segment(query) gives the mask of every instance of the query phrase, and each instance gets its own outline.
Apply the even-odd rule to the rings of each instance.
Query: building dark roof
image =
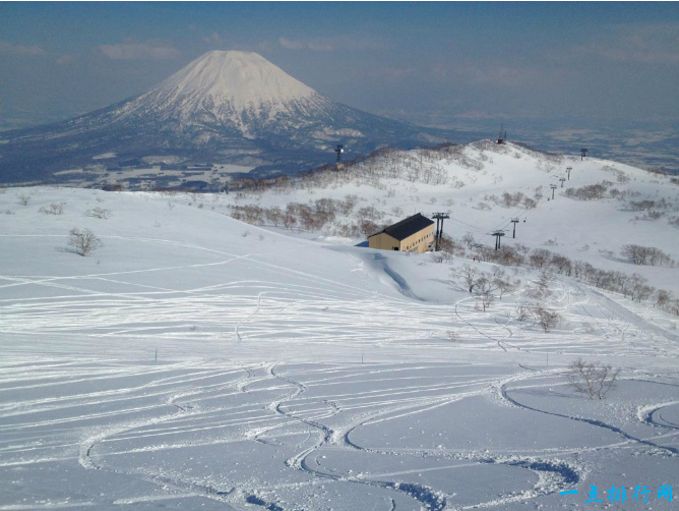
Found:
[[[416,233],[428,226],[434,224],[433,220],[429,219],[418,213],[392,225],[379,232],[370,236],[374,236],[378,234],[385,233],[400,241]]]

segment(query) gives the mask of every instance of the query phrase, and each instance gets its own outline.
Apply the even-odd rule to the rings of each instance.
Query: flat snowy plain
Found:
[[[483,313],[466,291],[450,285],[449,274],[470,261],[436,264],[428,254],[418,256],[296,239],[238,222],[208,208],[190,207],[150,194],[31,187],[0,192],[0,510],[81,509],[386,510],[501,509],[669,509],[676,505],[657,498],[656,490],[665,483],[679,489],[679,338],[671,316],[566,278],[555,278],[548,303],[563,315],[558,329],[548,332],[514,318],[516,309],[537,276],[519,268],[513,274],[522,284]],[[577,357],[622,367],[619,383],[603,401],[586,399],[568,384],[564,368]],[[68,251],[68,232],[72,227],[88,227],[104,242],[89,258]],[[627,487],[627,503],[608,502],[610,486]],[[650,487],[650,504],[632,502],[635,485]],[[585,504],[591,485],[597,485],[603,505]],[[63,202],[63,215],[42,214],[40,207]],[[94,207],[110,210],[109,219],[87,216]],[[578,495],[559,495],[561,490],[579,490]]]

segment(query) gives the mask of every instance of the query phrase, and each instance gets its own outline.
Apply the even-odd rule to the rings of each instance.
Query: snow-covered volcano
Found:
[[[177,102],[176,107],[188,112],[206,106],[209,101],[218,106],[230,105],[234,110],[243,111],[282,107],[295,103],[318,99],[319,95],[312,89],[289,75],[256,53],[236,51],[213,51],[205,54],[161,83],[157,88],[142,97],[143,101],[164,99],[170,104]]]
[[[450,134],[414,126],[366,113],[332,101],[291,76],[256,53],[236,51],[212,51],[201,56],[151,90],[139,96],[71,120],[47,126],[5,133],[0,142],[0,180],[5,182],[61,180],[65,169],[82,169],[93,181],[102,180],[101,173],[123,167],[143,168],[151,157],[169,159],[184,166],[196,163],[235,164],[264,173],[276,171],[292,172],[306,169],[310,166],[332,161],[335,144],[344,144],[351,155],[359,155],[384,145],[407,147],[443,141]]]
[[[121,107],[121,117],[132,115],[141,116],[152,114],[165,121],[173,121],[178,131],[191,131],[198,125],[220,125],[237,131],[247,138],[255,138],[259,127],[268,126],[273,127],[282,120],[293,123],[295,118],[308,123],[327,117],[333,103],[256,53],[236,51],[211,51],[198,58],[147,93]],[[207,139],[214,135],[204,134]]]

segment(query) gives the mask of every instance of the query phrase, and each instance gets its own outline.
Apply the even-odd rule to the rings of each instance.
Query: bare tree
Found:
[[[539,276],[536,282],[538,292],[541,297],[548,296],[550,293],[549,288],[552,281],[552,275],[547,271],[542,271]]]
[[[78,254],[82,256],[86,256],[88,255],[102,244],[100,240],[93,233],[87,229],[82,229],[74,228],[70,231],[69,242],[69,246]]]
[[[538,323],[545,333],[551,330],[557,326],[561,318],[559,314],[555,311],[551,311],[541,306],[536,306],[533,310],[534,315]]]
[[[620,369],[614,369],[609,365],[583,361],[581,358],[570,364],[568,376],[570,383],[574,386],[577,391],[587,395],[589,399],[604,399],[606,395],[615,385]]]
[[[379,231],[379,227],[376,223],[368,219],[366,219],[359,222],[359,229],[362,234],[367,237],[378,232]]]
[[[504,293],[512,290],[514,286],[512,284],[506,277],[504,270],[498,269],[493,273],[492,281],[494,286],[498,292],[498,297],[501,301]]]
[[[474,238],[472,234],[468,232],[462,238],[462,242],[468,247],[466,248],[470,248],[474,245],[475,241]]]
[[[550,260],[551,254],[548,250],[542,249],[536,249],[532,251],[529,257],[529,261],[532,266],[539,269],[543,268],[547,263]]]
[[[675,262],[670,256],[658,248],[642,246],[633,244],[629,244],[622,247],[621,254],[628,259],[634,264],[641,265],[662,266],[666,266],[670,267],[674,266]]]
[[[485,277],[481,277],[476,281],[475,286],[475,295],[479,297],[482,308],[484,312],[491,306],[495,299],[495,295],[494,294],[497,289],[494,284],[493,281]]]
[[[519,304],[516,308],[516,319],[519,321],[525,321],[529,318],[530,314],[530,310],[528,306],[524,304]]]
[[[462,269],[462,273],[461,274],[470,295],[473,291],[478,279],[478,274],[476,268],[472,267],[466,264]]]

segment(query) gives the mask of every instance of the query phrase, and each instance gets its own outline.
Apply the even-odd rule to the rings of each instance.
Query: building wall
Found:
[[[400,251],[400,246],[399,241],[389,235],[385,233],[380,233],[375,235],[368,238],[369,246],[371,248],[387,250],[393,250],[397,247]]]
[[[386,250],[393,250],[397,248],[401,251],[419,252],[420,253],[427,251],[430,245],[434,240],[434,226],[433,224],[400,241],[385,233],[380,233],[368,238],[369,247],[372,248]]]
[[[428,251],[429,246],[434,240],[434,223],[406,238],[400,242],[400,250],[420,253]]]

